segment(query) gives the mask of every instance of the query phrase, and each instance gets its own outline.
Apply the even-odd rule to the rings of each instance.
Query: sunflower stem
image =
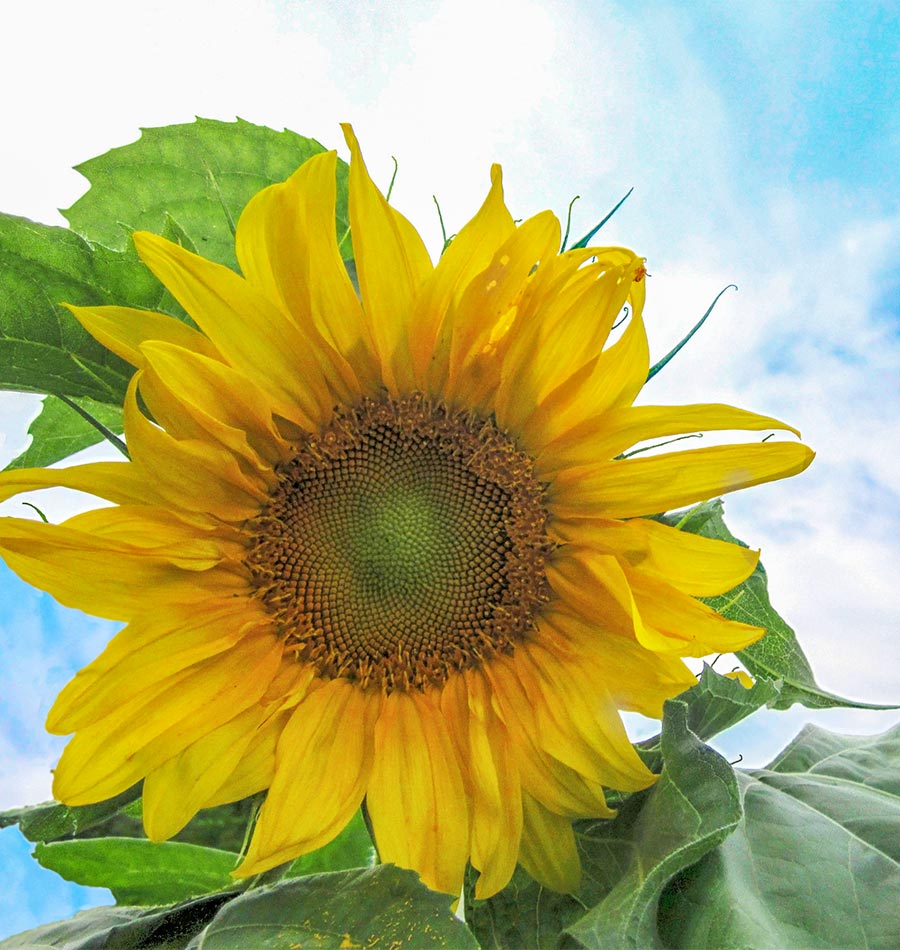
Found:
[[[109,442],[127,458],[130,460],[130,454],[124,442],[103,424],[86,410],[68,397],[61,395],[57,395],[57,398],[76,412],[91,425]]]

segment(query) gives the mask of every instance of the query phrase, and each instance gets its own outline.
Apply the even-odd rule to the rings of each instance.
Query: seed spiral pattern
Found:
[[[452,412],[419,393],[402,399],[366,400],[353,409],[340,411],[320,435],[309,435],[293,457],[278,468],[279,483],[264,510],[252,523],[247,560],[260,598],[301,660],[312,663],[322,677],[345,677],[366,688],[423,690],[444,683],[453,672],[477,666],[498,652],[508,653],[534,629],[536,612],[551,597],[543,566],[550,551],[542,486],[534,477],[531,460],[493,423],[469,413]]]

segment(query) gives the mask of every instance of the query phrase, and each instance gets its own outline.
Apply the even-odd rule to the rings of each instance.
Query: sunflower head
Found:
[[[235,234],[240,274],[150,233],[134,234],[138,254],[195,322],[122,307],[70,307],[91,334],[136,368],[124,409],[129,461],[10,473],[0,477],[0,496],[60,484],[114,503],[51,526],[9,517],[0,524],[0,552],[12,568],[65,603],[127,624],[105,651],[64,689],[47,718],[50,731],[73,734],[55,773],[54,794],[69,805],[101,801],[144,779],[144,821],[154,840],[174,835],[198,810],[268,790],[239,876],[259,872],[328,843],[365,802],[381,859],[416,870],[431,888],[458,894],[467,862],[480,871],[476,895],[491,896],[508,882],[518,862],[548,888],[574,890],[580,877],[571,820],[610,815],[603,788],[634,791],[654,782],[626,737],[619,709],[659,716],[663,702],[695,681],[683,658],[742,649],[763,631],[725,620],[695,598],[724,593],[750,575],[758,555],[743,548],[686,534],[644,516],[801,471],[813,455],[797,442],[738,444],[626,457],[627,450],[644,441],[706,429],[791,429],[774,419],[723,405],[634,406],[650,368],[643,313],[646,270],[642,259],[623,248],[593,247],[559,253],[560,222],[548,211],[516,224],[505,205],[499,166],[481,208],[434,264],[417,232],[372,184],[351,128],[344,127],[351,154],[349,209],[358,291],[349,278],[334,231],[336,153],[322,153],[248,203]]]

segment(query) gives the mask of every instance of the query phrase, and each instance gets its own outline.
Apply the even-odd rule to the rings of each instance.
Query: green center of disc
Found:
[[[342,676],[389,690],[444,682],[451,671],[476,665],[498,650],[508,651],[534,624],[534,611],[549,597],[543,567],[548,548],[541,488],[530,473],[530,461],[492,425],[434,406],[419,395],[404,401],[369,402],[336,420],[322,436],[312,437],[279,472],[280,485],[259,520],[248,560],[264,603],[276,617],[285,636],[298,645],[298,655],[313,662],[324,676]]]

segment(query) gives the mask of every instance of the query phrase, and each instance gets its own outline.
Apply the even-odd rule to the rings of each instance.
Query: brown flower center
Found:
[[[453,672],[476,666],[498,652],[508,653],[534,628],[536,612],[551,596],[543,567],[550,549],[542,487],[533,476],[531,460],[493,423],[463,412],[453,412],[419,394],[398,400],[365,401],[355,409],[340,412],[321,435],[310,436],[291,459],[278,469],[279,483],[266,508],[251,525],[252,541],[247,558],[262,600],[301,659],[316,666],[321,676],[340,677],[387,691],[441,685]]]

